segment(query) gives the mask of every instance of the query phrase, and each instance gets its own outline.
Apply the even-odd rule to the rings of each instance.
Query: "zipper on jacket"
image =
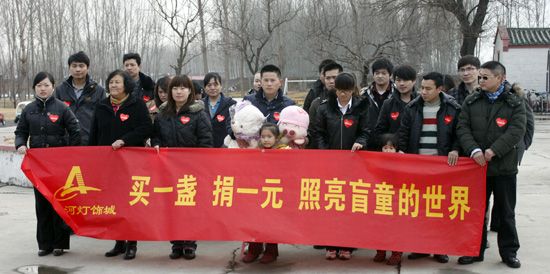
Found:
[[[343,149],[343,121],[344,116],[345,115],[341,114],[340,125],[340,149]]]

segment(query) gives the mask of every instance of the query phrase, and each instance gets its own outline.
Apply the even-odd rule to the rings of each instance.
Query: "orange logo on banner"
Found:
[[[97,188],[89,187],[85,185],[80,166],[73,166],[66,181],[65,185],[61,187],[55,192],[54,197],[59,201],[64,201],[72,199],[79,194],[87,194],[88,191],[100,191],[102,190]],[[76,185],[73,184],[76,178]]]

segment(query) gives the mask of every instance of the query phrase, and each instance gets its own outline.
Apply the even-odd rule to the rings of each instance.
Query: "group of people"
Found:
[[[456,165],[460,156],[470,157],[480,165],[488,165],[487,180],[487,201],[494,194],[493,220],[499,220],[494,228],[498,233],[498,246],[502,261],[515,269],[521,265],[517,257],[519,242],[515,226],[516,175],[521,152],[530,145],[533,128],[532,115],[519,88],[507,82],[505,66],[493,60],[482,65],[475,56],[464,56],[458,62],[458,73],[462,83],[447,91],[444,84],[449,77],[433,71],[422,76],[420,90],[416,90],[417,72],[410,65],[402,65],[395,68],[389,60],[382,58],[372,63],[373,83],[360,90],[354,75],[343,71],[343,66],[332,60],[324,60],[319,67],[320,77],[306,97],[303,109],[309,113],[308,142],[305,148],[314,149],[365,150],[447,156],[448,165]],[[28,147],[33,148],[86,145],[93,146],[110,146],[115,150],[130,146],[157,149],[168,147],[224,147],[224,137],[229,136],[239,142],[246,142],[234,136],[231,127],[231,108],[237,102],[222,93],[222,77],[214,72],[206,74],[203,80],[204,91],[186,75],[159,78],[157,83],[140,71],[141,61],[139,54],[129,53],[123,56],[124,70],[115,70],[108,75],[104,89],[87,74],[91,61],[83,51],[70,56],[68,60],[70,76],[60,85],[56,86],[53,76],[46,72],[37,73],[33,82],[36,100],[24,109],[17,127],[15,145],[18,152],[25,153]],[[263,113],[265,120],[258,133],[258,149],[289,149],[281,140],[282,134],[277,126],[279,115],[284,108],[295,104],[281,89],[281,71],[276,65],[266,65],[254,76],[254,87],[243,100],[248,101]],[[60,256],[69,248],[69,229],[42,194],[35,188],[38,254]],[[260,263],[274,262],[279,255],[276,243],[248,243],[248,249],[241,259],[249,264],[260,257]],[[196,242],[190,239],[172,241],[172,251],[169,258],[195,259]],[[110,257],[124,254],[124,259],[136,258],[137,242],[120,239],[105,256]],[[354,248],[326,246],[326,259],[350,260]],[[473,257],[460,257],[458,263],[465,264],[483,261],[487,240],[485,223],[479,256]],[[402,252],[392,251],[386,264],[395,265],[401,262]],[[386,262],[386,250],[378,250],[373,261]],[[435,253],[434,259],[445,264],[449,259],[447,255]],[[411,253],[408,259],[427,257],[431,254]]]

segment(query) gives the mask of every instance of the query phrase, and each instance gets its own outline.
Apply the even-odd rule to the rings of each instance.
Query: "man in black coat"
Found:
[[[323,69],[326,65],[331,63],[335,63],[335,61],[331,59],[325,59],[320,63],[318,68],[319,72],[319,79],[316,81],[314,83],[306,96],[304,101],[303,108],[306,112],[309,112],[309,110],[314,99],[318,98],[319,97],[323,97],[323,101],[326,98],[327,92],[325,88],[324,75],[324,69]]]
[[[65,103],[71,110],[79,121],[81,140],[81,145],[87,145],[92,121],[93,114],[98,103],[106,97],[105,89],[93,80],[88,71],[90,64],[90,59],[84,52],[80,51],[72,55],[68,58],[68,62],[70,75],[62,84],[56,87],[55,93],[55,97]]]
[[[286,107],[291,105],[295,105],[294,101],[284,95],[281,89],[282,82],[280,69],[274,65],[265,65],[261,70],[262,88],[255,94],[244,97],[244,99],[249,101],[263,113],[266,118],[266,122],[277,124],[279,119],[280,112]]]
[[[470,55],[466,55],[459,59],[457,66],[459,78],[460,78],[461,82],[457,87],[450,89],[447,93],[452,96],[457,100],[458,104],[462,105],[467,96],[469,95],[479,86],[478,81],[478,77],[480,65],[480,61],[477,57]]]
[[[132,78],[136,84],[131,96],[142,99],[146,103],[154,99],[154,90],[155,84],[152,78],[145,74],[141,72],[141,56],[137,53],[128,53],[123,55],[123,61],[124,69]]]

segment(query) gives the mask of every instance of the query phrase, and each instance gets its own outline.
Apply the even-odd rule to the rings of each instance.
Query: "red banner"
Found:
[[[109,147],[68,147],[28,150],[21,169],[78,235],[104,239],[149,240],[228,240],[327,245],[457,255],[478,255],[485,204],[485,169],[466,158],[461,158],[457,166],[449,167],[444,157],[384,153],[316,150],[171,149],[161,149],[159,154],[153,148],[124,148],[115,152]]]

